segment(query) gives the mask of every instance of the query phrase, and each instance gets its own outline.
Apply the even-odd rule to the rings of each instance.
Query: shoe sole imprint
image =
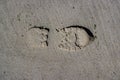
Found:
[[[86,46],[92,41],[93,41],[95,37],[94,36],[90,30],[82,26],[76,25],[72,25],[74,26],[70,26],[60,29],[56,29],[56,30],[59,34],[58,33],[59,39],[58,38],[59,42],[57,46],[59,48],[63,50],[73,51],[78,50]],[[27,37],[29,46],[33,48],[44,48],[48,46],[48,40],[49,28],[41,27],[37,26],[33,26],[35,27],[32,27],[29,29]]]

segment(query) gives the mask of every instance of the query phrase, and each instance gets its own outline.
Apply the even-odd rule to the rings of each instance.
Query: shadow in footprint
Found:
[[[76,25],[72,25],[65,28],[81,28],[85,30],[88,34],[90,37],[94,38],[95,37],[91,31],[87,28],[82,26]]]
[[[49,28],[47,28],[43,26],[34,26],[28,29],[29,30],[34,28],[43,29],[44,29],[48,31],[49,32],[50,31]]]

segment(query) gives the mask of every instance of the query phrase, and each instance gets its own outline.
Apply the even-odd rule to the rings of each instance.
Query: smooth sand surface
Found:
[[[0,80],[120,80],[120,0],[0,0]],[[62,35],[56,29],[62,29],[71,25],[76,25],[83,26],[91,31],[94,36],[94,40],[89,42],[89,37],[85,31],[82,37],[82,39],[78,33],[78,37],[79,35],[78,41],[84,41],[81,44],[85,46],[80,49],[75,50],[77,49],[71,50],[71,48],[65,51],[65,47],[61,48],[58,46],[63,38],[60,38],[59,34]],[[67,38],[70,37],[71,43],[72,45],[76,41],[74,29],[71,33],[73,32],[74,34],[69,36],[66,34]],[[39,27],[39,30],[33,30],[32,28],[38,29],[35,27]],[[82,35],[81,31],[80,32]]]

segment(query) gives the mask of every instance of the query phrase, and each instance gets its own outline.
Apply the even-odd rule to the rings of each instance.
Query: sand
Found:
[[[0,80],[120,80],[120,0],[0,0]]]

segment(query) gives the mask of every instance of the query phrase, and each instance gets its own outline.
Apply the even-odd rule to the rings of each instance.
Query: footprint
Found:
[[[36,48],[44,48],[48,46],[48,37],[49,29],[47,28],[35,26],[31,28],[30,28],[27,34],[27,40],[29,41],[27,41],[29,45],[29,47]]]
[[[86,28],[81,26],[75,25],[76,26],[71,26],[60,29],[56,29],[56,31],[60,33],[59,36],[60,40],[59,38],[60,42],[58,44],[58,48],[66,50],[73,51],[78,50],[86,46],[90,43],[90,41],[94,40],[94,36],[90,30]]]

